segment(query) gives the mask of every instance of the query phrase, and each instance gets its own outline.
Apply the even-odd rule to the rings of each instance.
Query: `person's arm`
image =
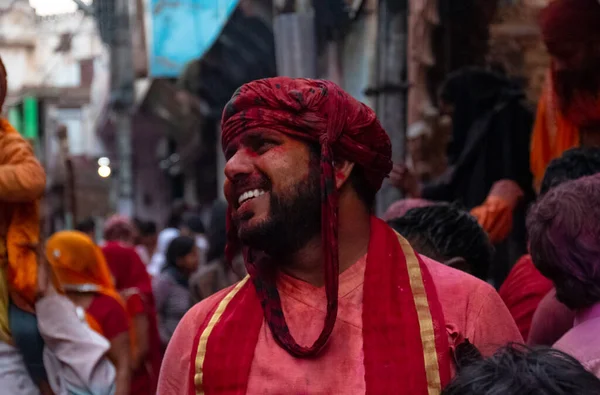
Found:
[[[46,178],[45,173],[40,163],[35,157],[33,150],[30,144],[17,133],[9,133],[5,132],[1,134],[0,143],[0,201],[9,202],[20,202],[33,201],[41,197],[45,188]]]
[[[473,290],[470,300],[467,317],[467,321],[466,338],[481,351],[484,356],[490,356],[499,348],[511,342],[522,343],[523,339],[514,320],[505,304],[495,290],[487,283],[481,282],[479,286]]]
[[[116,385],[115,395],[128,395],[130,390],[131,369],[130,362],[130,340],[128,332],[124,332],[111,339],[110,344],[110,348],[108,352],[108,356],[115,365],[116,373],[116,377],[115,381]]]
[[[135,371],[139,369],[145,362],[150,350],[149,343],[149,322],[146,314],[138,314],[133,319],[132,323],[136,333],[136,346],[134,354],[131,361],[132,370]]]
[[[115,393],[115,368],[107,358],[109,343],[102,337],[91,330],[86,323],[81,321],[76,313],[76,308],[68,298],[55,293],[41,298],[36,302],[36,309],[39,329],[46,345],[45,364],[49,373],[49,379],[54,383],[53,388],[55,392],[59,392],[61,388],[74,393],[79,393],[83,392],[95,395],[111,395]],[[51,365],[55,368],[48,369]]]
[[[153,289],[158,317],[158,328],[161,341],[163,347],[166,347],[170,340],[171,336],[165,324],[165,320],[166,306],[172,285],[166,275],[158,275],[153,283]]]
[[[150,350],[149,339],[149,324],[145,306],[141,294],[135,292],[126,297],[127,303],[127,308],[129,313],[133,318],[132,323],[136,336],[136,345],[131,360],[131,366],[133,371],[135,371],[143,365],[147,357]]]

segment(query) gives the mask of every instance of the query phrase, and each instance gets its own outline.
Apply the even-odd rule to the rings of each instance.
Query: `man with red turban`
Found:
[[[540,23],[543,39],[551,58],[551,65],[543,92],[538,105],[538,109],[531,147],[531,169],[538,187],[541,182],[546,168],[550,161],[561,156],[564,151],[579,145],[591,147],[600,146],[600,2],[596,0],[554,0],[540,14]]]
[[[522,340],[513,319],[495,291],[485,282],[416,254],[406,241],[370,212],[376,193],[392,167],[390,141],[373,112],[331,82],[281,77],[250,82],[239,89],[224,110],[222,144],[226,160],[225,194],[229,203],[228,256],[233,256],[241,247],[249,274],[245,279],[196,305],[183,319],[170,342],[161,371],[158,394],[368,393],[438,394],[451,377],[454,347],[468,340],[487,355],[506,342]]]

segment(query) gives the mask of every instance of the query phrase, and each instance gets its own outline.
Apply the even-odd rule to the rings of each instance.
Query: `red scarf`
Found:
[[[366,390],[366,394],[403,393],[414,395],[439,394],[450,379],[450,352],[442,310],[430,273],[423,262],[406,241],[380,220],[373,217],[371,221],[371,234],[363,290],[363,340]],[[264,317],[263,308],[252,281],[247,277],[230,291],[210,313],[201,327],[195,339],[191,357],[192,362],[188,379],[192,381],[190,394],[246,394],[254,352]],[[322,352],[327,352],[326,346]]]

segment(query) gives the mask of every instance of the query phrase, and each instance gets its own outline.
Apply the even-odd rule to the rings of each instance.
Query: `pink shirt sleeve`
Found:
[[[523,343],[523,339],[513,318],[505,304],[493,287],[486,283],[481,282],[477,289],[473,293],[467,311],[467,318],[466,337],[486,356],[490,356],[499,348],[511,342]]]

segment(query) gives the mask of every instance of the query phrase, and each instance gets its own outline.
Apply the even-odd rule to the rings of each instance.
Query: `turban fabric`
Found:
[[[600,4],[597,0],[554,0],[540,13],[540,23],[542,34],[544,41],[551,49],[555,45],[567,45],[575,43],[597,43],[600,38]]]
[[[279,77],[251,82],[241,87],[234,95],[225,108],[222,121],[222,144],[224,151],[232,140],[249,130],[258,128],[275,130],[295,138],[320,145],[321,159],[320,167],[322,202],[322,243],[324,251],[325,286],[328,303],[324,327],[319,337],[311,347],[301,347],[291,336],[283,315],[280,298],[274,283],[258,271],[263,265],[258,263],[253,251],[245,250],[247,268],[263,306],[265,317],[277,342],[292,355],[299,357],[308,357],[316,355],[326,343],[333,329],[337,314],[339,264],[338,257],[338,192],[335,186],[333,158],[348,160],[361,168],[369,185],[376,191],[380,188],[384,179],[392,169],[390,140],[371,109],[353,98],[332,82],[327,81]],[[239,240],[229,212],[228,217],[228,237],[227,256],[231,259],[239,247]]]

